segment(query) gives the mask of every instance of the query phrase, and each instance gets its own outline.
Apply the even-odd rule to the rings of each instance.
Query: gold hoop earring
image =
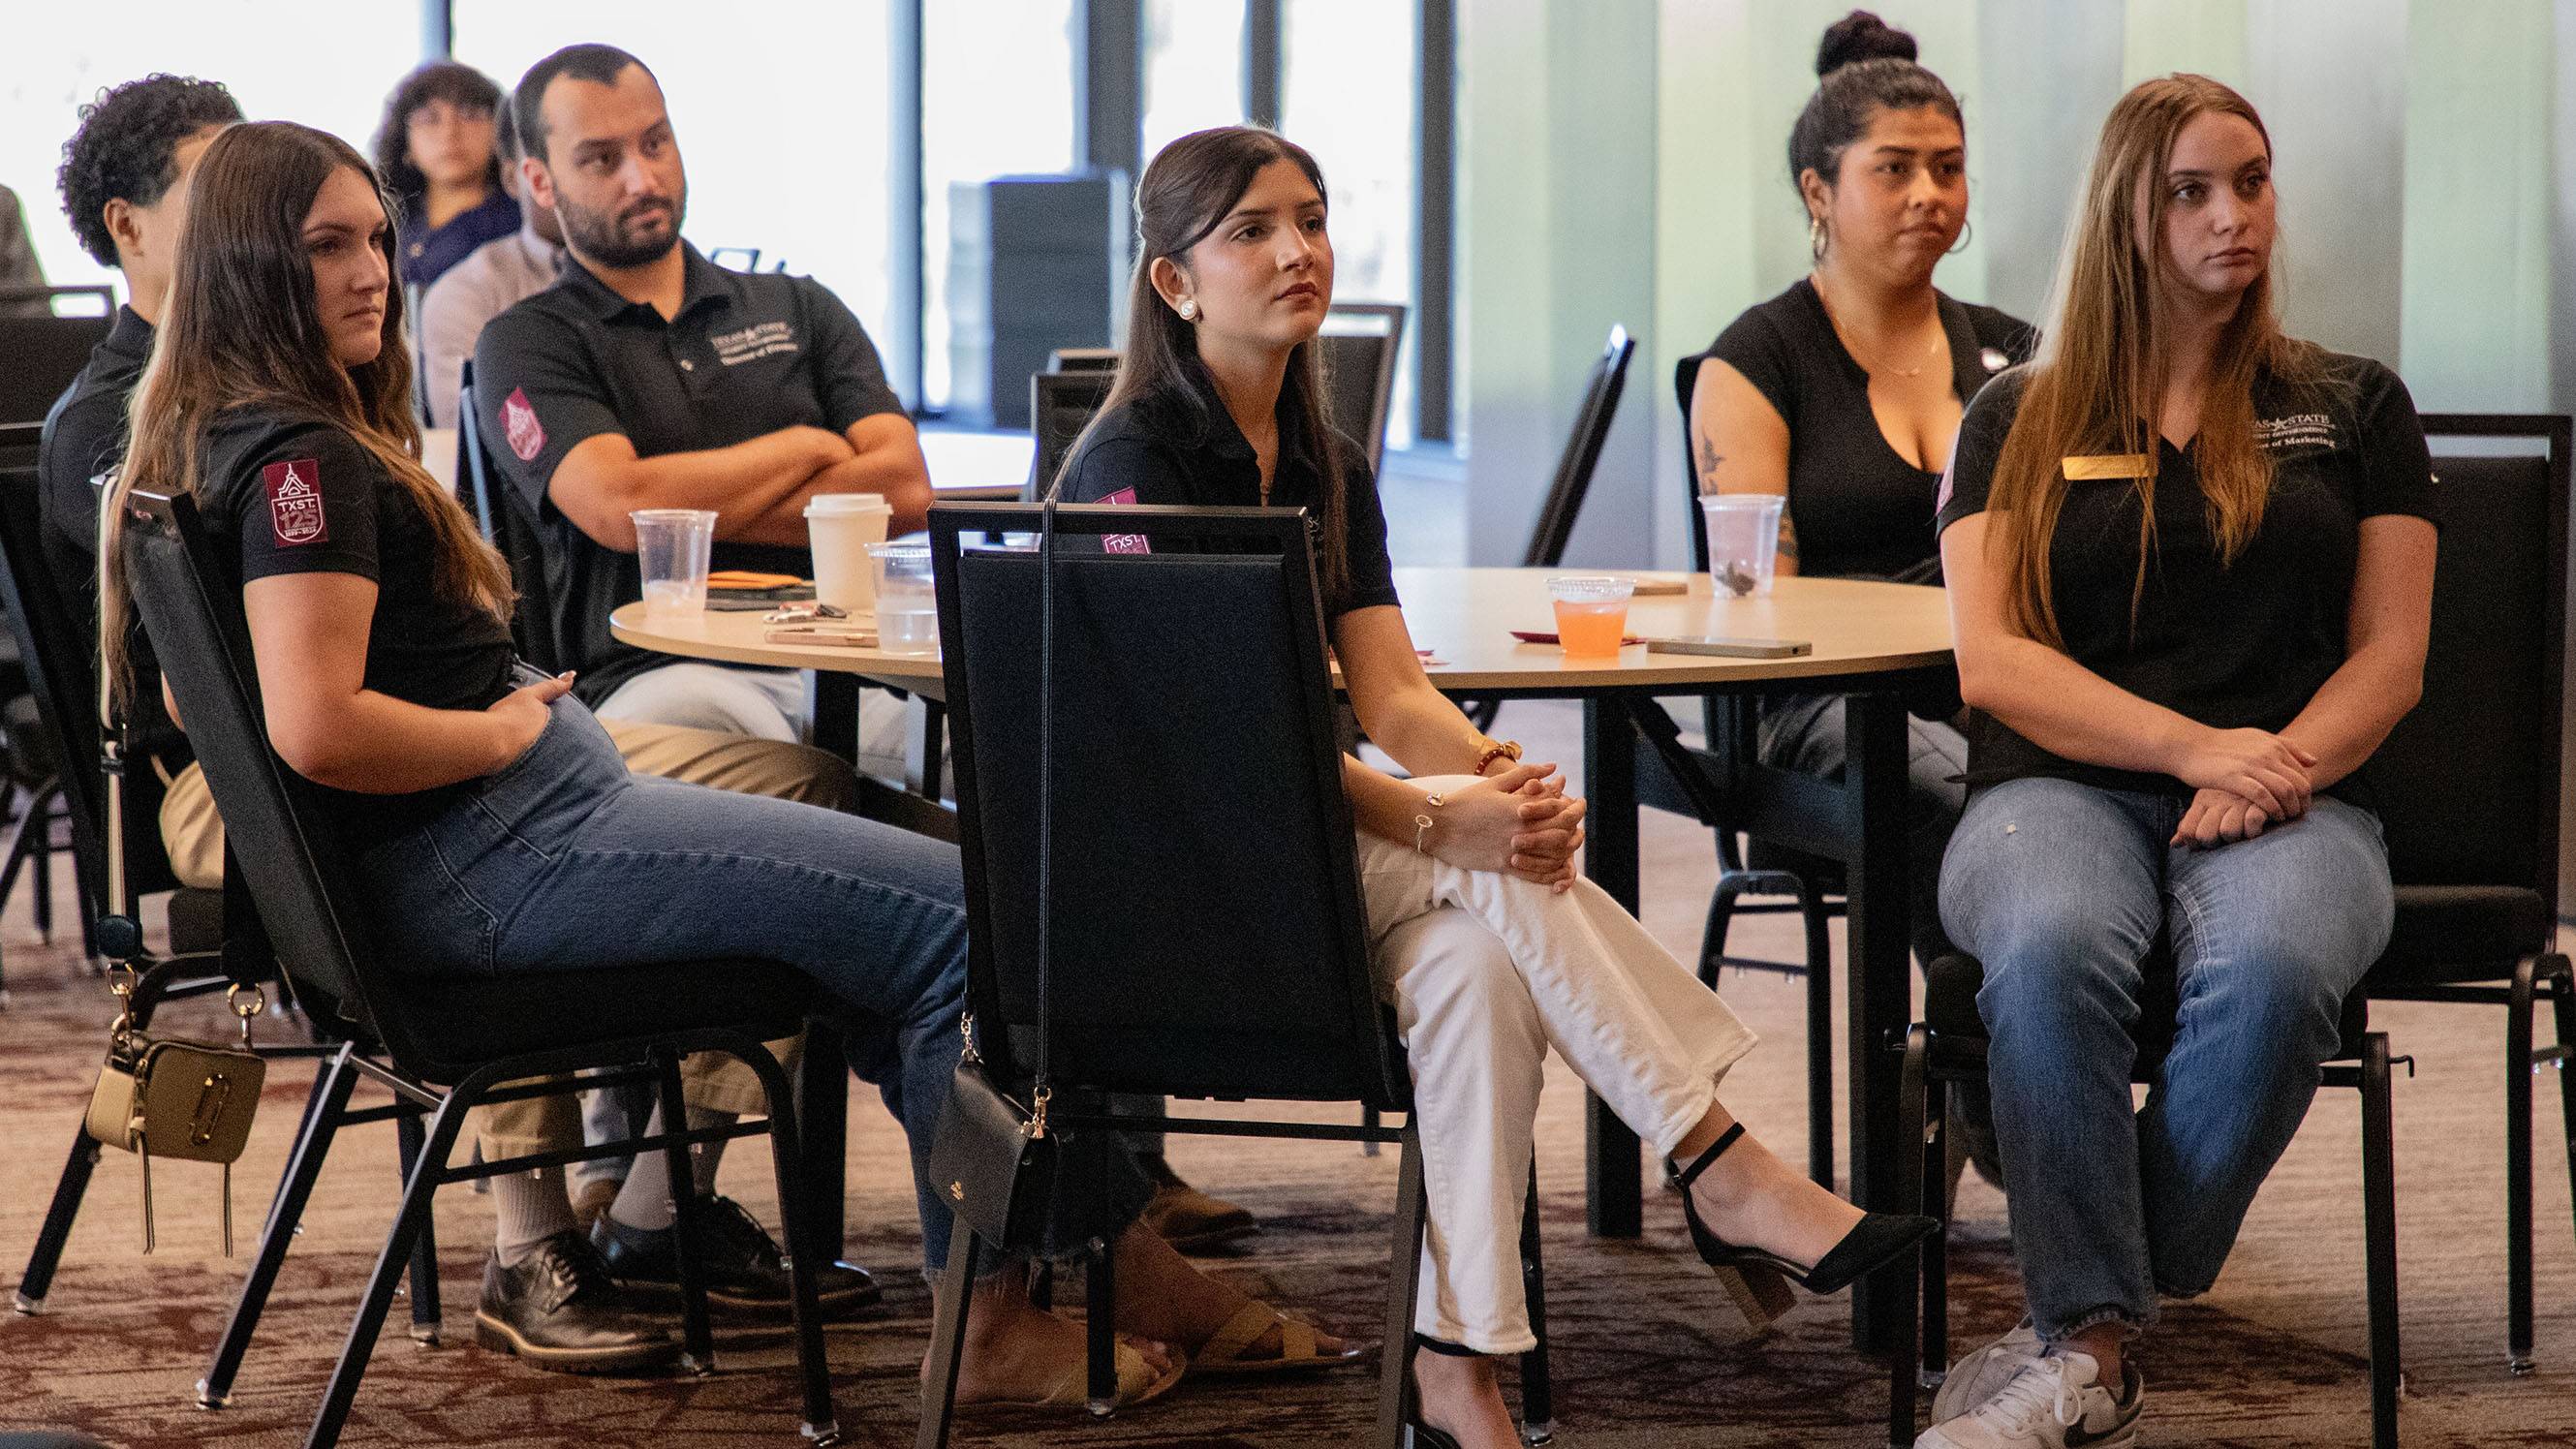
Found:
[[[1186,322],[1194,321],[1198,311],[1198,307],[1194,299],[1185,298],[1178,305],[1176,309],[1180,318]]]
[[[1826,234],[1821,218],[1811,214],[1808,236],[1811,249],[1811,260],[1820,262],[1825,252],[1827,244]]]
[[[1948,251],[1947,255],[1957,255],[1963,253],[1970,244],[1973,237],[1972,222],[1963,217],[1961,239]]]

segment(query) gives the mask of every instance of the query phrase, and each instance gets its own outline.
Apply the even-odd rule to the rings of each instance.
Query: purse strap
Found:
[[[1032,1138],[1044,1138],[1051,1090],[1050,1079],[1052,915],[1053,806],[1055,765],[1054,735],[1055,697],[1053,687],[1055,660],[1055,525],[1061,477],[1043,498],[1039,539],[1040,593],[1040,674],[1038,762],[1037,1017],[1038,1037],[1032,1093]]]

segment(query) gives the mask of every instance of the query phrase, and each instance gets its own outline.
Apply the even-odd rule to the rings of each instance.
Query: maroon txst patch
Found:
[[[272,525],[275,542],[280,546],[296,546],[327,540],[327,527],[322,499],[318,490],[319,479],[318,460],[309,458],[269,464],[263,468],[263,478],[272,513]]]
[[[505,400],[502,411],[506,440],[514,455],[522,462],[532,462],[545,447],[545,434],[535,410],[521,389],[514,389]]]

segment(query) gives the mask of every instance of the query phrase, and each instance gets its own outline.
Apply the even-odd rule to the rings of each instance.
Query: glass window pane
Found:
[[[923,407],[943,411],[956,393],[950,346],[957,326],[981,324],[982,301],[972,294],[983,272],[988,239],[956,233],[953,192],[1002,175],[1064,172],[1080,161],[1075,127],[1076,11],[1073,0],[937,0],[924,6],[922,262],[924,305]],[[963,254],[964,271],[951,264]]]
[[[795,7],[796,44],[782,45],[775,25],[736,18],[715,25],[697,8],[638,6],[630,0],[558,0],[536,7],[519,0],[453,0],[455,55],[511,89],[529,65],[569,43],[604,42],[630,51],[652,69],[662,86],[689,180],[685,234],[699,249],[758,248],[760,267],[812,275],[834,291],[884,348],[890,319],[888,191],[890,52],[887,0],[844,0],[829,7]]]
[[[1244,117],[1244,0],[1148,0],[1144,8],[1144,77],[1141,157],[1147,162],[1168,142],[1198,129],[1239,123]]]
[[[1375,0],[1285,0],[1283,19],[1282,132],[1314,154],[1327,181],[1336,266],[1335,300],[1413,304],[1415,254],[1416,158],[1415,98],[1416,42],[1412,7]],[[1389,418],[1388,447],[1409,446],[1414,434],[1414,318],[1409,316]]]
[[[366,152],[387,91],[419,59],[420,17],[418,5],[348,3],[344,0],[135,0],[108,12],[73,4],[10,6],[6,42],[0,44],[0,180],[19,193],[47,279],[57,284],[93,284],[114,276],[81,251],[62,212],[56,177],[63,145],[77,125],[76,110],[104,88],[162,70],[225,82],[251,118],[288,118],[332,132]],[[280,43],[279,36],[327,36],[332,63],[318,65],[311,45]]]

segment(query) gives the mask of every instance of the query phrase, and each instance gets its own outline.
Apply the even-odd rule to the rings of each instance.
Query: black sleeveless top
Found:
[[[1796,530],[1801,574],[1937,582],[1940,577],[1933,518],[1941,471],[1917,468],[1889,444],[1868,402],[1868,373],[1843,346],[1810,279],[1802,278],[1781,294],[1742,313],[1702,355],[1682,361],[1675,380],[1686,419],[1700,362],[1713,358],[1731,364],[1778,412],[1790,431],[1786,516]],[[1990,377],[2026,358],[2035,339],[2031,327],[2001,311],[1935,294],[1949,345],[1955,393],[1964,408]]]

